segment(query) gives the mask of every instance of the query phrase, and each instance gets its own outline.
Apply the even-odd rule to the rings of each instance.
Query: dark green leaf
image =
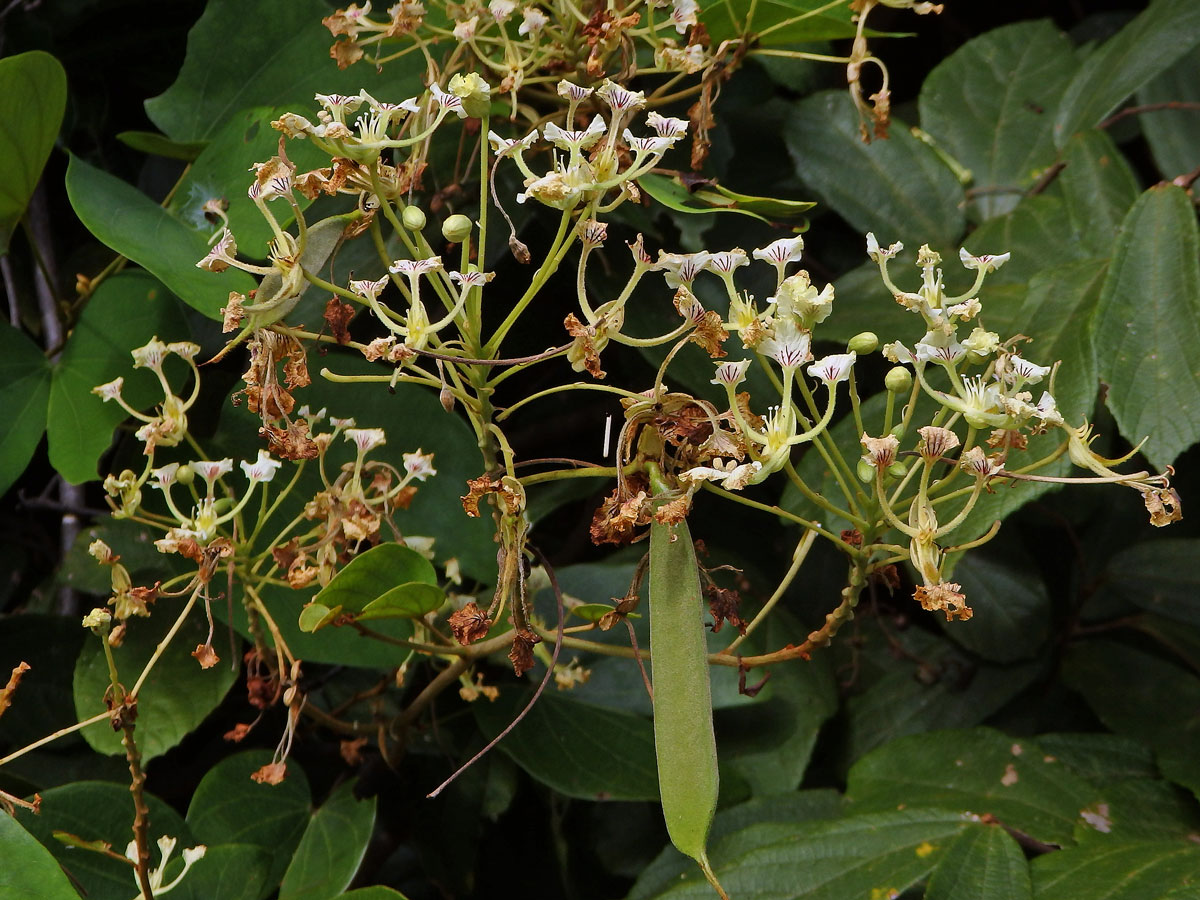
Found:
[[[329,607],[339,606],[348,611],[359,612],[372,602],[386,595],[399,585],[405,586],[412,582],[436,586],[436,573],[431,563],[413,549],[388,541],[355,556],[316,596],[315,600]]]
[[[1193,898],[1200,896],[1194,879],[1200,868],[1200,847],[1186,842],[1153,842],[1149,843],[1123,843],[1074,849],[1042,855],[1033,861],[1034,897],[1038,900],[1156,900]]]
[[[194,608],[154,667],[138,694],[136,739],[144,760],[148,761],[174,747],[214,709],[228,691],[237,676],[227,662],[203,671],[191,652],[207,638],[202,605]],[[173,623],[182,601],[164,598],[159,600],[150,619],[133,618],[121,646],[112,650],[122,683],[130,690]],[[76,663],[73,691],[78,718],[89,718],[105,710],[104,696],[110,685],[109,672],[99,638],[88,639]],[[99,753],[112,754],[123,753],[122,732],[114,730],[105,720],[82,731],[85,738]]]
[[[205,257],[209,250],[205,236],[187,227],[135,188],[72,155],[66,178],[66,187],[73,209],[90,232],[106,245],[152,272],[179,297],[209,318],[218,319],[231,291],[247,293],[256,288],[255,280],[245,272],[233,269],[217,274],[196,268],[196,263]]]
[[[1051,608],[1046,586],[1029,559],[994,559],[980,553],[968,553],[954,566],[953,579],[960,583],[974,614],[969,621],[948,623],[937,617],[948,636],[985,659],[1006,663],[1035,657],[1049,634]]]
[[[419,618],[438,609],[446,599],[444,591],[436,585],[414,582],[410,582],[394,587],[366,605],[356,617],[357,620],[364,620],[388,618]]]
[[[354,797],[352,781],[341,784],[311,818],[280,885],[279,900],[328,900],[339,895],[349,885],[363,858],[374,826],[377,799],[359,800]]]
[[[898,241],[917,246],[926,242],[934,246],[954,244],[965,228],[963,188],[954,174],[930,147],[914,138],[903,123],[895,121],[890,139],[864,144],[859,137],[857,114],[844,91],[829,91],[813,95],[797,104],[784,134],[798,172],[821,199],[860,232],[874,232],[883,245]]]
[[[894,740],[857,761],[850,772],[846,793],[857,811],[892,809],[897,805],[959,809],[981,815],[989,812],[1007,826],[1045,842],[1066,845],[1073,843],[1073,832],[1081,810],[1100,799],[1099,790],[1070,773],[1063,764],[1043,753],[1034,740],[1010,737],[992,729],[980,728],[964,731],[930,732]]]
[[[5,424],[0,436],[0,495],[4,494],[25,469],[38,445],[45,430],[51,378],[51,366],[34,342],[19,330],[6,323],[0,323],[0,392],[5,398]]]
[[[585,799],[657,800],[659,796],[651,721],[645,718],[574,701],[552,693],[544,693],[519,725],[497,746],[534,778],[567,796]],[[476,701],[471,707],[485,735],[492,737],[508,725],[529,701],[530,690],[504,688],[496,702]]]
[[[1029,866],[1019,845],[1003,828],[996,825],[987,825],[967,830],[948,848],[930,878],[924,900],[1031,900],[1033,895]]]
[[[6,814],[0,814],[0,852],[6,863],[0,870],[0,895],[25,900],[76,900],[78,895],[52,855],[12,817]]]
[[[972,824],[961,813],[935,809],[908,809],[793,825],[754,825],[730,837],[711,853],[714,870],[728,894],[741,900],[836,900],[898,897],[908,888],[925,879],[954,839]],[[686,881],[652,896],[673,900],[710,898],[713,890],[702,879]]]
[[[1114,243],[1124,217],[1139,195],[1139,186],[1136,177],[1125,158],[1107,132],[1094,129],[1078,133],[1069,140],[1063,152],[1065,166],[1059,178],[1074,234],[1080,236],[1089,250],[1101,257],[1108,257],[1113,251]]]
[[[16,748],[77,722],[71,698],[71,672],[87,631],[65,618],[46,615],[24,614],[6,616],[0,620],[0,681],[7,682],[10,673],[22,660],[30,665],[15,693],[11,695],[12,704],[3,712],[2,742]]]
[[[189,333],[177,301],[158,281],[144,272],[130,271],[108,277],[94,293],[76,325],[52,374],[47,425],[50,461],[69,483],[79,483],[96,479],[98,458],[111,446],[113,430],[129,415],[114,402],[105,403],[90,391],[94,387],[124,376],[123,398],[135,409],[147,410],[163,401],[161,385],[149,370],[133,370],[130,351],[158,335],[164,340],[186,339]],[[180,363],[177,369],[168,361],[168,374],[177,380],[178,390],[184,391],[187,369]]]
[[[1195,539],[1170,538],[1134,544],[1113,557],[1107,571],[1104,589],[1115,592],[1128,601],[1151,612],[1192,625],[1200,625],[1200,572],[1192,568],[1200,548],[1200,542]]]
[[[272,752],[265,750],[250,750],[224,759],[206,773],[194,793],[187,812],[187,822],[197,839],[209,845],[232,844],[250,845],[266,853],[267,859],[263,874],[264,883],[272,887],[279,882],[309,821],[311,797],[304,771],[298,766],[289,766],[287,777],[280,784],[270,785],[251,781],[251,774],[272,760]],[[225,897],[220,893],[210,893],[209,897]]]
[[[733,201],[710,192],[692,193],[677,180],[660,175],[648,174],[638,179],[638,185],[654,200],[672,210],[683,213],[696,214],[707,214],[715,212],[731,212],[750,216],[764,221],[768,221],[764,216],[738,205]]]
[[[1061,95],[1078,68],[1069,39],[1048,19],[1002,26],[973,39],[942,61],[926,78],[920,93],[920,123],[957,162],[971,171],[973,188],[978,191],[973,200],[983,220],[1010,211],[1044,168],[1054,162],[1056,154],[1052,130],[1054,111]]]
[[[117,134],[116,138],[127,146],[147,154],[190,162],[194,161],[206,147],[206,142],[178,142],[156,132],[138,131],[126,131]]]
[[[1200,7],[1191,0],[1155,0],[1150,7],[1088,57],[1066,90],[1055,117],[1055,142],[1063,148],[1076,132],[1097,125],[1124,100],[1191,50],[1200,40]]]
[[[1200,345],[1200,248],[1195,211],[1187,194],[1180,188],[1162,184],[1143,193],[1123,221],[1115,255],[1101,294],[1093,323],[1100,377],[1109,385],[1106,401],[1124,436],[1135,443],[1148,437],[1142,453],[1158,468],[1170,463],[1200,437],[1200,360],[1193,349]]]
[[[1194,109],[1167,109],[1148,112],[1139,117],[1139,123],[1161,175],[1167,180],[1190,172],[1200,164],[1200,117]],[[1200,103],[1200,48],[1193,50],[1174,65],[1144,86],[1137,94],[1137,105],[1149,105],[1165,103]]]
[[[1070,687],[1082,694],[1099,718],[1111,729],[1146,742],[1154,748],[1160,769],[1165,776],[1200,792],[1200,767],[1195,749],[1200,735],[1200,678],[1176,665],[1137,649],[1111,641],[1090,640],[1071,649],[1066,659],[1063,678]]]
[[[178,184],[166,209],[179,221],[202,234],[207,242],[220,229],[220,222],[206,218],[203,204],[212,199],[225,199],[230,228],[237,241],[240,253],[247,257],[263,259],[267,256],[269,241],[275,237],[270,225],[246,192],[254,178],[253,163],[264,162],[278,154],[279,133],[270,127],[270,122],[286,111],[277,107],[256,107],[233,114],[213,135]],[[287,149],[288,158],[302,172],[329,165],[329,158],[307,140],[290,142]],[[294,217],[286,203],[273,203],[272,211],[281,227],[287,228]],[[297,191],[295,199],[303,210],[312,202]],[[305,267],[315,272],[321,268],[306,260]]]
[[[53,56],[41,51],[32,51],[0,59],[0,119],[5,125],[0,141],[0,158],[4,158],[4,165],[0,170],[0,257],[7,252],[11,235],[24,213],[29,200],[36,187],[61,125],[65,108],[67,91],[66,76],[62,66]]]
[[[981,664],[955,649],[947,639],[940,639],[916,629],[910,629],[900,637],[902,649],[914,662],[897,665],[891,657],[881,677],[865,690],[847,700],[848,725],[846,763],[858,758],[869,750],[897,737],[943,728],[956,728],[978,724],[1024,690],[1042,673],[1043,665],[1037,661],[1003,666]]]
[[[1121,780],[1153,778],[1157,773],[1151,753],[1145,744],[1126,737],[1110,734],[1070,733],[1050,733],[1037,736],[1037,740],[1043,751],[1062,762],[1077,775],[1095,784],[1102,786]]]
[[[18,811],[18,821],[35,836],[86,891],[88,900],[128,900],[138,892],[132,866],[99,854],[75,849],[52,837],[54,831],[64,831],[84,841],[102,841],[108,843],[114,852],[123,856],[132,835],[134,812],[128,784],[83,781],[42,792],[41,813],[35,816],[24,811]],[[169,806],[148,792],[145,796],[151,824],[152,866],[158,864],[158,850],[154,843],[162,835],[178,839],[176,854],[183,848],[196,846],[197,842],[182,818]]]
[[[164,93],[145,102],[147,115],[162,132],[178,143],[210,140],[235,112],[248,107],[296,104],[302,113],[316,93],[357,94],[363,87],[382,100],[397,102],[422,91],[418,76],[425,66],[421,54],[413,54],[382,67],[382,72],[365,60],[345,70],[339,70],[328,52],[334,38],[320,21],[333,10],[320,0],[263,0],[255,5],[251,22],[244,4],[235,0],[217,0],[208,4],[203,15],[189,33],[187,54],[177,79]]]
[[[204,857],[195,863],[179,885],[170,892],[173,900],[257,900],[274,890],[276,883],[269,875],[271,856],[262,848],[254,845],[222,842],[208,846]],[[179,869],[179,865],[170,865],[165,880],[170,881]]]
[[[718,42],[740,36],[747,30],[759,37],[757,42],[763,46],[851,37],[855,34],[850,8],[840,4],[832,5],[824,0],[762,0],[753,6],[755,13],[752,20],[747,22],[743,15],[734,15],[735,10],[742,13],[748,11],[748,7],[728,4],[722,0],[710,0],[701,4],[700,19],[713,39]]]

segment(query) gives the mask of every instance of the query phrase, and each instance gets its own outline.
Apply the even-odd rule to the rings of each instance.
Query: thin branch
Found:
[[[1128,116],[1137,115],[1147,112],[1166,110],[1200,110],[1200,102],[1176,101],[1166,101],[1136,106],[1128,107],[1114,114],[1100,123],[1097,128],[1106,129]]]
[[[527,704],[508,726],[433,791],[427,794],[427,798],[435,798],[454,780],[493,748],[519,724],[537,702],[553,675],[564,640],[564,608],[562,592],[553,568],[539,549],[530,547],[541,563],[548,576],[555,595],[558,621],[555,644],[550,664],[547,667],[545,675]]]

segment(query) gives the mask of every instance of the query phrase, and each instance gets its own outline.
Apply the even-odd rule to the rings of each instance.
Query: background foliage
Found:
[[[1200,897],[1200,595],[1195,528],[1152,534],[1130,492],[999,490],[962,528],[972,537],[1006,516],[1000,538],[956,563],[976,616],[948,626],[877,584],[832,648],[807,663],[779,664],[756,697],[739,694],[735,671],[712,673],[723,790],[709,854],[731,897],[1108,900]],[[988,282],[988,327],[1031,336],[1040,359],[1064,359],[1059,407],[1093,417],[1113,457],[1138,441],[1150,466],[1178,465],[1183,498],[1196,497],[1192,446],[1200,436],[1200,252],[1193,188],[1200,160],[1200,7],[1191,0],[980,4],[950,1],[941,17],[880,16],[877,28],[913,33],[876,45],[893,70],[895,119],[890,140],[863,144],[837,69],[752,53],[720,95],[709,172],[735,191],[815,201],[805,262],[818,279],[836,281],[839,305],[823,334],[838,341],[903,317],[862,255],[863,232],[956,256],[957,248],[1014,255]],[[77,619],[109,586],[84,548],[103,535],[140,583],[164,576],[165,563],[135,526],[105,517],[97,478],[134,452],[117,412],[87,392],[125,367],[128,351],[153,336],[200,342],[207,358],[223,344],[212,318],[236,283],[212,281],[193,264],[207,249],[195,199],[242,179],[249,163],[272,153],[271,109],[307,107],[318,90],[407,97],[420,87],[411,66],[338,70],[328,58],[323,0],[177,2],[166,19],[159,4],[51,1],[6,7],[0,76],[3,135],[0,224],[10,319],[0,326],[1,486],[0,674],[24,660],[31,666],[0,723],[0,756],[100,708],[105,663]],[[177,892],[219,898],[472,897],[517,888],[538,897],[706,897],[709,886],[667,842],[659,814],[649,707],[636,667],[622,658],[583,659],[590,681],[547,696],[491,755],[433,802],[422,796],[515,715],[530,690],[495,665],[484,670],[500,697],[469,704],[445,695],[420,725],[353,752],[316,717],[303,721],[286,782],[272,788],[247,779],[269,757],[283,714],[236,747],[221,735],[251,717],[244,672],[199,670],[182,647],[142,709],[153,829],[210,848]],[[127,868],[56,840],[56,830],[125,847],[133,814],[115,735],[102,723],[2,767],[0,790],[43,797],[41,815],[0,816],[0,888],[9,896],[123,898],[133,892]],[[440,476],[419,494],[421,529],[481,583],[495,574],[488,528],[463,518],[456,496],[481,465],[465,425],[420,391],[333,390],[318,379],[304,400],[371,423],[402,423],[405,445],[435,452]],[[305,636],[294,624],[300,603],[283,590],[265,598],[306,667],[311,703],[367,723],[388,721],[431,677],[418,667],[398,692],[386,692],[406,654],[332,629]],[[636,555],[603,555],[587,541],[587,521],[599,498],[582,489],[531,495],[535,532],[570,598],[603,603],[624,593]],[[698,508],[691,527],[715,559],[739,565],[752,609],[792,541],[747,512]],[[634,211],[632,225],[683,249],[767,242],[771,227],[741,216],[696,216],[670,209]],[[832,554],[817,559],[758,638],[765,649],[801,639],[830,608],[842,569]],[[229,405],[237,364],[209,369],[197,417],[223,453],[254,455],[253,419]],[[543,427],[516,434],[523,451],[599,441],[602,411],[579,403],[550,410]],[[844,15],[776,31],[767,46],[846,51]],[[82,303],[74,300],[74,273],[97,274],[116,252],[131,262]],[[122,652],[148,654],[158,638],[153,618]],[[551,326],[527,339],[537,348],[558,342]],[[549,242],[533,221],[521,233],[530,245]],[[772,0],[782,19],[806,0]],[[708,370],[696,364],[693,390],[707,392]],[[643,359],[627,359],[628,372],[652,372]]]

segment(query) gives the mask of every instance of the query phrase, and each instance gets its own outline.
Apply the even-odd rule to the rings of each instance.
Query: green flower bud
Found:
[[[868,484],[874,480],[875,472],[874,468],[866,459],[859,459],[857,465],[857,476],[863,483]]]
[[[420,231],[426,226],[426,217],[423,211],[419,208],[415,206],[408,206],[403,211],[401,220],[405,228],[411,231]]]
[[[896,478],[901,478],[907,473],[907,466],[906,462],[898,460],[890,465],[887,470],[888,474]]]
[[[233,508],[234,502],[232,498],[226,497],[216,499],[213,508],[216,515],[222,515],[228,512]]]
[[[850,339],[847,344],[847,350],[855,353],[859,355],[866,355],[874,352],[879,347],[879,340],[876,334],[872,332],[861,332]]]
[[[889,392],[897,394],[907,393],[911,389],[912,383],[912,374],[905,366],[896,366],[889,370],[885,377],[885,387]]]
[[[477,74],[473,73],[453,75],[448,84],[448,91],[462,100],[463,109],[467,116],[475,118],[483,118],[490,110],[490,85]]]
[[[462,243],[468,239],[473,229],[473,223],[466,215],[457,214],[449,217],[442,223],[442,233],[445,239],[452,243]]]
[[[194,481],[195,473],[189,464],[182,464],[175,473],[175,480],[180,484],[185,486],[189,485]]]
[[[904,440],[905,428],[903,424],[897,424],[891,429],[889,433],[900,441]]]

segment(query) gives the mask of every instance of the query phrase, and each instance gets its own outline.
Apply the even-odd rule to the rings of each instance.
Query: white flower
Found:
[[[194,461],[190,463],[190,468],[208,484],[210,493],[216,479],[232,471],[233,461],[230,457],[216,461]]]
[[[570,150],[582,150],[591,148],[606,132],[606,127],[602,118],[597,114],[585,130],[566,131],[552,121],[542,128],[544,137],[561,149]]]
[[[970,352],[983,356],[989,356],[997,351],[1000,345],[1000,338],[997,333],[987,331],[981,327],[976,327],[967,339],[962,342],[964,347]]]
[[[442,261],[440,256],[434,256],[418,260],[404,259],[396,260],[389,267],[389,272],[406,275],[410,280],[414,280],[422,274],[442,269]]]
[[[460,119],[468,117],[463,106],[463,102],[461,98],[452,93],[444,91],[435,83],[428,86],[435,104],[441,108],[450,110],[456,113]]]
[[[880,263],[885,260],[893,258],[897,254],[903,249],[903,244],[899,242],[892,243],[886,250],[882,250],[873,233],[866,234],[867,255],[876,262]]]
[[[495,277],[494,273],[489,272],[487,273],[474,271],[465,273],[454,271],[448,273],[451,280],[467,288],[481,286],[489,282]]]
[[[755,259],[764,260],[779,265],[800,260],[804,244],[802,236],[798,235],[790,238],[782,238],[775,241],[763,248],[755,249],[752,254]]]
[[[638,91],[631,91],[609,80],[605,80],[595,91],[614,112],[620,113],[630,109],[640,108],[645,105],[645,99],[644,92]]]
[[[813,363],[806,370],[811,377],[819,378],[827,387],[832,389],[837,383],[848,379],[852,368],[856,360],[856,354],[852,352],[828,355]]]
[[[234,236],[226,226],[221,232],[216,242],[205,257],[195,264],[197,268],[220,273],[236,262],[237,245]]]
[[[243,460],[239,464],[247,478],[252,482],[271,482],[277,470],[281,468],[282,463],[271,458],[267,451],[259,449],[257,460],[253,463]]]
[[[717,458],[712,461],[713,465],[695,467],[681,473],[681,478],[690,482],[707,481],[719,482],[728,490],[739,490],[746,486],[750,481],[762,468],[762,462],[753,461],[739,465],[731,458],[727,463]]]
[[[623,137],[628,147],[633,150],[639,152],[662,153],[669,149],[673,142],[672,140],[661,136],[641,137],[635,137],[627,127],[623,132]]]
[[[423,482],[429,477],[437,474],[436,470],[433,465],[434,454],[424,454],[419,447],[415,452],[403,454],[403,465],[409,476]]]
[[[757,348],[758,352],[771,357],[784,369],[794,369],[810,359],[811,334],[807,331],[797,328],[794,324],[785,321],[776,324],[774,336],[761,341]]]
[[[120,398],[124,380],[123,377],[119,377],[105,384],[94,387],[91,392],[100,397],[103,402]]]
[[[549,17],[539,9],[531,7],[523,10],[523,22],[519,27],[517,32],[521,35],[526,35],[539,32],[549,21]]]
[[[734,248],[730,250],[711,254],[704,267],[708,271],[720,274],[728,274],[738,267],[749,265],[749,260],[745,251],[740,248]]]
[[[688,121],[680,118],[670,117],[665,117],[652,110],[647,115],[645,123],[661,137],[673,139],[678,139],[686,134],[688,126]]]
[[[323,95],[318,93],[314,97],[336,121],[344,122],[346,113],[352,113],[360,107],[363,101],[362,96],[350,96],[337,94]]]
[[[199,353],[201,349],[197,343],[185,341],[167,343],[167,348],[168,352],[173,353],[183,359],[190,361]]]
[[[655,269],[664,272],[664,277],[668,286],[674,288],[684,285],[690,285],[707,264],[711,254],[706,251],[688,254],[667,253],[660,250]]]
[[[1007,253],[996,255],[983,255],[976,257],[969,253],[965,248],[960,248],[960,260],[965,268],[987,272],[995,271],[1008,261],[1011,254]]]
[[[515,0],[492,0],[488,7],[488,10],[496,21],[501,23],[507,20],[516,9],[517,5]]]
[[[965,356],[966,351],[963,345],[950,336],[938,331],[930,331],[925,336],[923,340],[915,345],[915,359],[922,362],[932,361],[945,365],[954,365]]]
[[[718,365],[715,376],[709,383],[725,385],[729,387],[735,387],[744,380],[746,371],[752,362],[748,359],[744,359],[739,361],[725,362]]]
[[[354,442],[360,453],[365,453],[374,448],[386,443],[386,436],[383,429],[375,428],[348,428],[344,435],[346,440]]]
[[[385,275],[376,281],[366,280],[350,280],[349,287],[351,291],[368,300],[376,300],[388,283],[390,279]]]
[[[1064,424],[1064,419],[1058,410],[1056,402],[1052,395],[1048,392],[1044,392],[1036,405],[1034,415],[1045,424],[1058,426]]]
[[[585,99],[593,93],[593,89],[581,86],[565,80],[561,80],[558,84],[556,89],[559,96],[575,103],[578,103]]]
[[[168,347],[155,336],[145,345],[131,351],[134,368],[149,368],[155,371],[160,371],[163,362],[168,352]]]
[[[685,34],[690,27],[698,24],[697,15],[699,11],[699,6],[696,0],[673,0],[671,20],[679,34]]]
[[[466,42],[471,40],[475,35],[478,23],[478,16],[472,16],[470,19],[456,23],[453,29],[453,34],[455,38],[461,42]]]
[[[508,156],[527,148],[538,138],[538,133],[535,129],[521,139],[510,139],[502,137],[493,131],[489,130],[488,135],[489,144],[496,155],[500,157]]]
[[[1006,370],[1026,383],[1037,383],[1050,372],[1051,367],[1037,365],[1016,354],[1009,354],[1006,359]]]
[[[176,481],[177,474],[180,467],[179,463],[171,463],[165,466],[153,469],[150,474],[154,479],[153,487],[165,490]]]

